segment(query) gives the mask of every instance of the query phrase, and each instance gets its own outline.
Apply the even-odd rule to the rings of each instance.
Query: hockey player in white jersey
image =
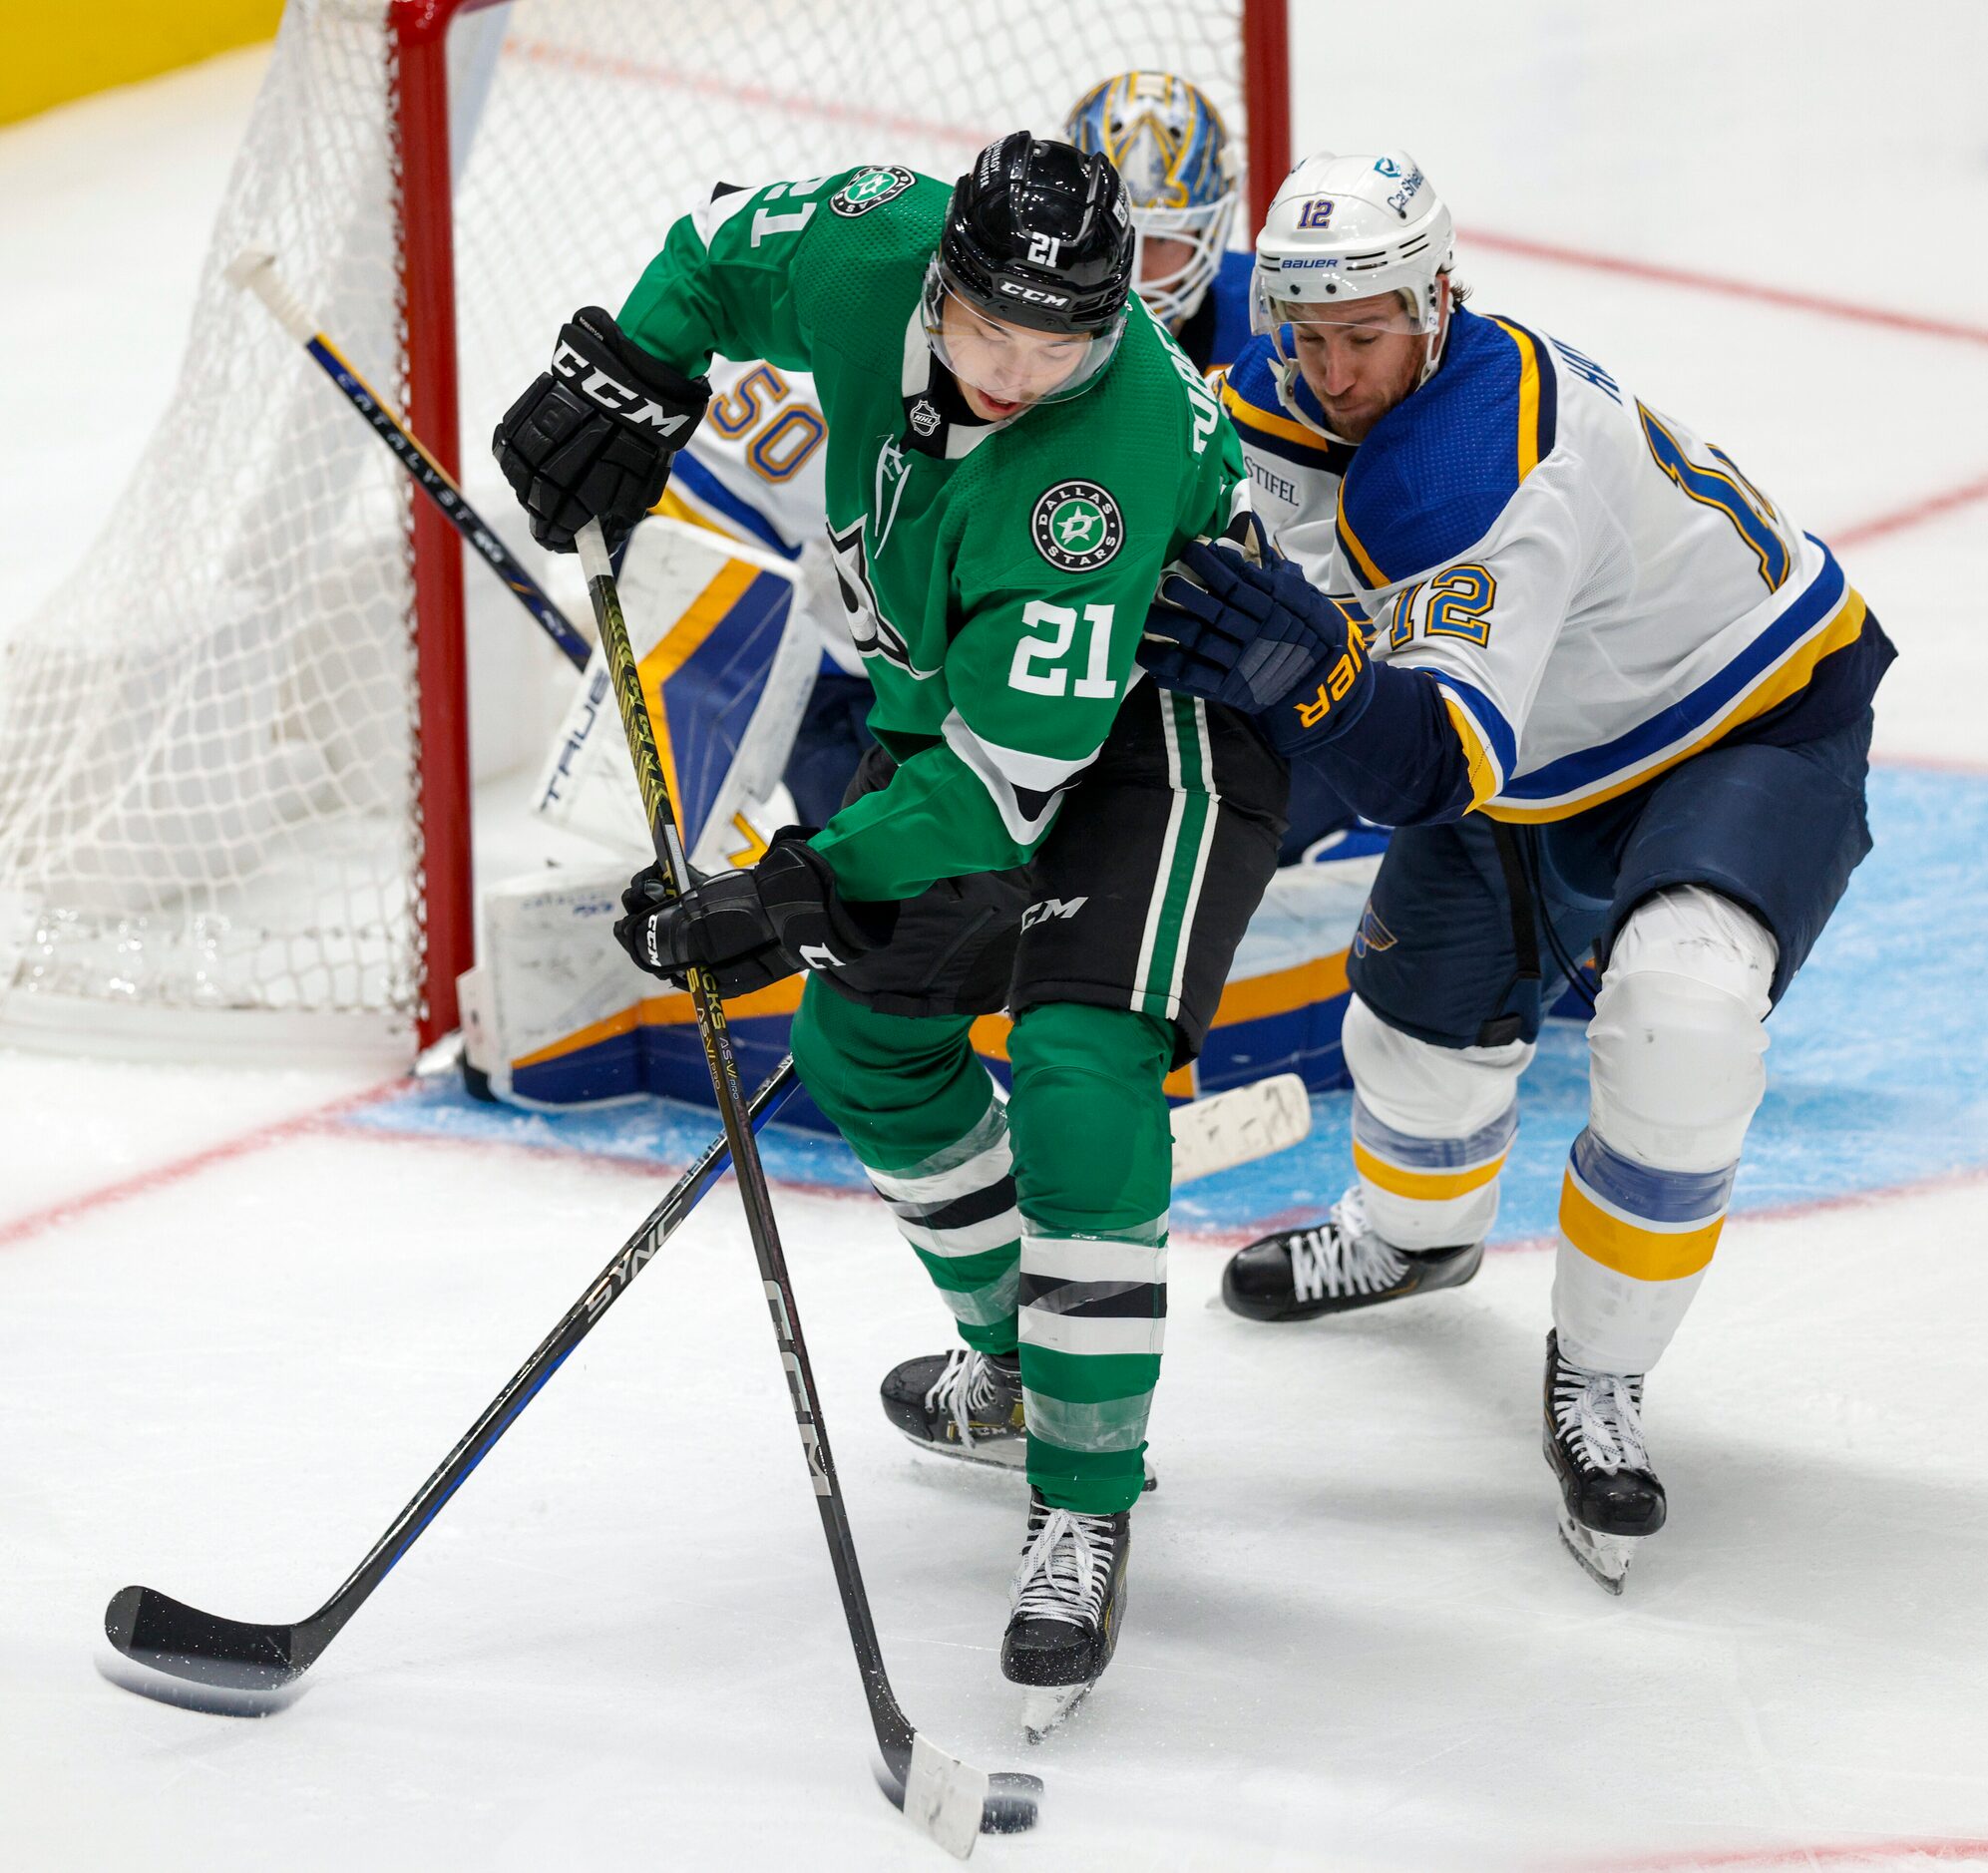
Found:
[[[1309,159],[1285,181],[1256,246],[1256,331],[1225,387],[1264,516],[1284,552],[1256,563],[1220,544],[1192,547],[1162,585],[1143,658],[1164,684],[1251,709],[1296,767],[1317,766],[1366,816],[1395,827],[1351,957],[1345,1054],[1354,1079],[1354,1185],[1327,1217],[1243,1249],[1225,1271],[1225,1300],[1248,1317],[1286,1321],[1360,1309],[1469,1280],[1491,1225],[1543,1002],[1591,948],[1601,974],[1589,1031],[1591,1108],[1564,1172],[1541,1431],[1571,1552],[1615,1592],[1637,1542],[1663,1526],[1668,1506],[1643,1434],[1643,1385],[1700,1287],[1720,1235],[1747,1127],[1765,1089],[1766,1022],[1869,847],[1863,798],[1874,689],[1895,652],[1831,555],[1718,450],[1571,344],[1466,308],[1451,273],[1451,218],[1418,165],[1398,152]]]

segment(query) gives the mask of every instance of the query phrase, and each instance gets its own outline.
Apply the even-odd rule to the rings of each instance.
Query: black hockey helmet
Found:
[[[1133,280],[1135,240],[1124,185],[1106,157],[1016,131],[988,146],[954,188],[938,255],[948,288],[990,317],[1046,331],[1105,334],[1122,315]]]
[[[955,187],[939,246],[928,267],[921,311],[931,349],[956,377],[997,402],[1056,402],[1078,395],[1101,377],[1124,333],[1134,265],[1135,239],[1124,186],[1107,159],[1018,131],[988,147]],[[948,301],[968,309],[948,336]]]

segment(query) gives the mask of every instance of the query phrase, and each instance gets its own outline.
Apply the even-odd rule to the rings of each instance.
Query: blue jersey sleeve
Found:
[[[1239,356],[1251,337],[1250,298],[1254,256],[1249,249],[1227,249],[1209,292],[1216,312],[1208,368],[1228,366]]]

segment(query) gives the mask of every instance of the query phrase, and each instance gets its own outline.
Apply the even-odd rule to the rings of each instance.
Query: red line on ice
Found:
[[[501,1156],[519,1156],[584,1164],[608,1169],[653,1182],[674,1180],[690,1167],[691,1157],[644,1157],[570,1144],[556,1139],[543,1143],[525,1138],[395,1130],[371,1126],[340,1129],[339,1135],[390,1145],[437,1146]],[[782,1177],[773,1180],[779,1189],[803,1195],[843,1200],[864,1200],[873,1194],[864,1188]],[[709,1114],[714,1139],[721,1129],[715,1109]],[[342,1115],[334,1112],[320,1115],[331,1121]]]
[[[1571,248],[1518,235],[1468,228],[1458,230],[1463,247],[1473,246],[1683,288],[1756,301],[1842,320],[1979,345],[1988,345],[1988,327],[1889,309],[1842,303],[1826,296],[1714,274],[1694,269]]]
[[[1988,762],[1957,756],[1927,755],[1896,753],[1874,753],[1871,757],[1871,765],[1889,768],[1917,769],[1978,777],[1988,776]]]
[[[1805,1866],[1826,1862],[1887,1862],[1909,1858],[1939,1861],[1988,1859],[1988,1838],[1937,1837],[1917,1839],[1894,1839],[1778,1847],[1719,1849],[1670,1853],[1653,1856],[1578,1862],[1581,1873],[1690,1873],[1691,1869]]]
[[[146,1195],[188,1179],[216,1164],[252,1154],[267,1147],[313,1131],[347,1113],[384,1100],[407,1083],[403,1078],[396,1078],[254,1130],[0,1224],[0,1249],[11,1247],[47,1230],[100,1209]]]
[[[272,1123],[0,1224],[0,1251],[78,1218],[180,1183],[208,1169],[298,1138],[326,1133],[393,1146],[439,1146],[498,1155],[549,1158],[595,1165],[660,1184],[678,1177],[691,1160],[634,1157],[557,1142],[543,1144],[523,1139],[338,1126],[341,1119],[391,1098],[409,1087],[409,1078],[401,1076]],[[778,1179],[779,1187],[799,1194],[844,1200],[868,1197],[869,1191],[803,1180]],[[715,1137],[719,1123],[715,1110],[710,1117]]]
[[[1921,498],[1905,508],[1839,529],[1830,530],[1825,537],[1833,549],[1849,548],[1925,524],[1961,508],[1988,499],[1988,476],[1984,476],[1939,494]]]

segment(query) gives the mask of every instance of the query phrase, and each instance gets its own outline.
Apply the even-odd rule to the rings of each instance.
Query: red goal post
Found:
[[[674,217],[718,179],[747,182],[890,159],[948,176],[1001,129],[1052,130],[1080,91],[1122,68],[1173,69],[1213,95],[1245,151],[1247,235],[1290,164],[1286,0],[1013,0],[976,9],[899,0],[291,0],[218,219],[170,413],[84,568],[24,625],[0,636],[0,1038],[110,1049],[411,1051],[457,1025],[456,978],[474,959],[471,824],[475,775],[536,754],[545,710],[506,726],[493,719],[569,681],[491,580],[466,576],[461,542],[220,269],[246,244],[270,247],[290,288],[514,544],[530,546],[482,445],[498,413],[536,368],[573,305],[623,293]]]

